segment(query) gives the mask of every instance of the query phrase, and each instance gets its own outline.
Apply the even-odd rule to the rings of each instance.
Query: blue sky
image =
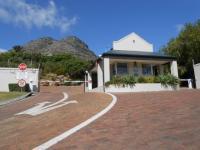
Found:
[[[60,39],[69,35],[73,35],[77,36],[88,44],[91,49],[98,55],[112,47],[112,41],[117,40],[130,33],[135,32],[151,43],[153,43],[155,51],[157,50],[169,41],[169,39],[176,36],[183,25],[188,22],[194,22],[198,19],[200,19],[200,0],[122,0],[67,0],[0,0],[0,49],[10,49],[13,45],[23,44],[31,40],[46,36],[50,36],[56,39]]]

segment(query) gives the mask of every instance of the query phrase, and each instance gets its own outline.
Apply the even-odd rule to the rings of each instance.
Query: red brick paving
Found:
[[[39,95],[32,97],[29,99],[24,101],[20,101],[0,108],[0,149],[5,150],[9,149],[12,150],[19,149],[25,150],[31,149],[41,144],[71,128],[86,120],[106,107],[111,101],[111,96],[101,93],[83,93],[83,88],[79,87],[44,87]],[[39,102],[46,101],[57,101],[63,98],[62,92],[67,92],[69,95],[69,100],[76,100],[79,102],[76,104],[70,104],[37,116],[22,115],[20,116],[14,116],[14,114],[25,110],[33,106]]]
[[[62,141],[50,149],[68,149],[73,150],[77,149],[84,150],[106,150],[110,149],[115,150],[164,150],[200,150],[200,90],[186,90],[185,91],[169,92],[134,93],[122,94],[116,94],[119,100],[112,110],[92,124],[86,127]]]

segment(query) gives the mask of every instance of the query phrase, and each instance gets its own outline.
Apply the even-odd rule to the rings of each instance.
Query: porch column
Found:
[[[104,67],[104,83],[108,81],[110,81],[110,62],[109,58],[105,58],[103,59]]]
[[[97,73],[98,83],[98,87],[103,86],[103,69],[102,71],[103,66],[102,68],[103,62],[101,61],[100,60],[97,64]]]
[[[177,61],[173,61],[170,63],[171,73],[171,74],[177,77],[178,77],[178,72]]]
[[[90,72],[87,71],[87,78],[88,82],[87,80],[88,84],[88,90],[92,90],[92,80]]]

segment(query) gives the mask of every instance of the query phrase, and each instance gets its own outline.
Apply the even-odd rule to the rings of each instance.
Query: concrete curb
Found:
[[[0,106],[1,106],[5,105],[10,104],[17,101],[23,100],[28,97],[32,95],[34,93],[30,92],[26,94],[16,98],[8,100],[4,102],[0,102]]]

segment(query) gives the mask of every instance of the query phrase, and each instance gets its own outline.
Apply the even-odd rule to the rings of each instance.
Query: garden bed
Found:
[[[168,74],[164,75],[156,76],[137,76],[129,75],[117,76],[113,76],[112,79],[105,84],[106,86],[105,91],[108,92],[138,92],[157,91],[168,91],[177,90],[179,86],[179,79],[176,77],[172,75]]]

